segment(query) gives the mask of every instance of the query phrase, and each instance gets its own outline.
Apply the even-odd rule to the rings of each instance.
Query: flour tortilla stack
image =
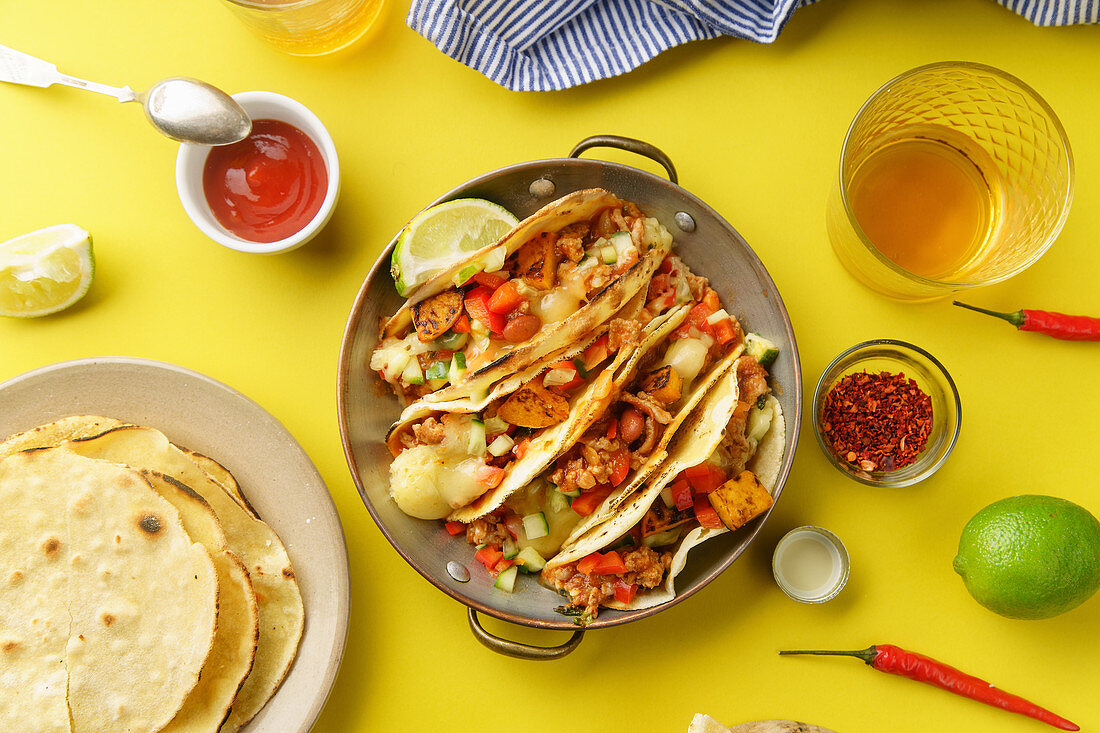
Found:
[[[218,625],[202,677],[164,731],[235,731],[248,722],[274,694],[293,661],[304,624],[304,612],[291,565],[280,540],[268,526],[258,519],[231,473],[211,458],[177,448],[157,431],[98,416],[74,416],[26,431],[0,444],[0,457],[20,451],[58,445],[115,468],[134,466],[156,492],[178,510],[185,531],[211,554],[220,592]],[[40,685],[42,705],[64,711],[64,674],[59,685]],[[0,701],[0,722],[9,718]],[[63,643],[54,659],[65,660]],[[0,585],[0,597],[8,597]]]
[[[155,493],[141,475],[131,469],[86,459],[60,448],[19,453],[0,461],[0,644],[4,661],[0,675],[0,719],[8,730],[46,731],[159,730],[172,719],[200,678],[216,633],[218,598],[217,572],[207,549],[187,536],[176,508]]]

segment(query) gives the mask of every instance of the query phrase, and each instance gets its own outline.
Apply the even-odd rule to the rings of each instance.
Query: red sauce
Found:
[[[302,131],[286,122],[270,119],[254,120],[251,134],[244,140],[230,145],[213,147],[208,155],[203,172],[203,186],[206,199],[215,217],[227,230],[246,240],[263,243],[275,242],[293,235],[305,227],[319,211],[328,189],[327,172],[322,155],[316,144]]]

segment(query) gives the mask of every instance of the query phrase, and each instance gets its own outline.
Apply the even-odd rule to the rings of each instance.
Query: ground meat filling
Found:
[[[542,578],[555,589],[566,592],[570,599],[570,606],[581,608],[587,618],[596,618],[599,607],[614,597],[614,582],[617,578],[627,585],[638,585],[640,589],[653,589],[661,584],[672,560],[672,552],[657,552],[644,545],[620,554],[628,571],[620,575],[588,575],[578,572],[575,563],[543,570]]]
[[[499,518],[492,514],[476,519],[466,526],[466,541],[472,545],[482,545],[489,544],[502,545],[506,539],[510,539],[511,535]]]
[[[415,438],[414,444],[425,445],[432,445],[441,443],[444,439],[445,435],[445,430],[443,424],[435,418],[429,416],[420,423],[412,425],[412,431]]]
[[[558,466],[549,479],[563,492],[573,491],[577,489],[588,490],[593,488],[598,484],[608,484],[614,469],[613,455],[624,447],[619,439],[610,439],[602,435],[592,434],[582,438],[577,448],[569,453],[570,457],[559,459]]]
[[[611,320],[609,326],[608,347],[611,352],[617,352],[623,349],[633,351],[639,345],[642,326],[638,321],[616,318]]]

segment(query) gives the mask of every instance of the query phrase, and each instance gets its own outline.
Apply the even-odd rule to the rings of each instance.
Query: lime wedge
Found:
[[[0,244],[0,315],[26,318],[48,315],[67,308],[84,296],[90,287],[94,273],[94,262],[90,233],[73,224],[61,224],[37,230],[9,240]]]
[[[481,199],[467,198],[449,201],[424,210],[407,225],[400,234],[391,258],[391,271],[399,294],[406,296],[429,279],[481,248],[496,241],[518,224],[517,218],[500,205]]]

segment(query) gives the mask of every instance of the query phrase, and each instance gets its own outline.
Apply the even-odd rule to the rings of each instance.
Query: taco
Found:
[[[706,540],[741,527],[770,508],[783,453],[785,424],[779,402],[769,391],[766,371],[754,356],[744,355],[722,374],[700,402],[688,423],[675,435],[658,470],[636,490],[605,502],[594,515],[541,570],[542,581],[570,599],[561,611],[578,615],[582,623],[596,617],[601,606],[630,611],[665,603],[675,596],[675,579],[685,566],[689,551]]]
[[[647,217],[635,206],[599,188],[574,192],[540,209],[493,245],[476,252],[428,281],[383,325],[381,342],[373,353],[370,364],[407,405],[425,397],[441,402],[485,395],[494,383],[574,346],[615,315],[646,287],[671,247],[672,235],[655,219]]]

